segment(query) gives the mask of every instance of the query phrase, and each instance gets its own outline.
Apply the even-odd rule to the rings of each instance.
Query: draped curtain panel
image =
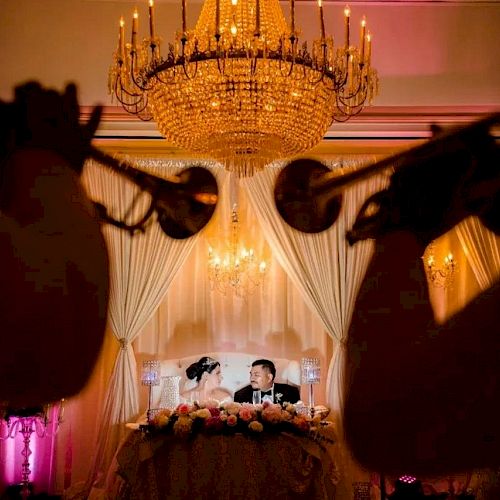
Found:
[[[136,362],[131,343],[154,313],[173,279],[189,254],[199,235],[183,240],[175,240],[165,235],[158,224],[154,222],[148,226],[147,231],[132,236],[127,232],[108,224],[102,227],[109,249],[111,264],[111,287],[109,311],[109,325],[120,346],[105,398],[104,412],[102,416],[98,442],[96,448],[95,463],[90,478],[96,475],[99,470],[105,469],[123,432],[122,424],[136,417],[139,409]],[[127,222],[136,221],[146,212],[151,198],[127,179],[91,161],[86,167],[84,181],[92,199],[105,205],[112,216],[121,219],[127,214]],[[185,163],[154,160],[136,160],[135,164],[140,168],[160,177],[173,175],[182,169]]]
[[[360,207],[367,197],[380,189],[387,181],[386,177],[378,176],[357,184],[344,193],[343,205],[338,220],[331,228],[321,233],[307,234],[294,230],[283,221],[275,208],[273,190],[280,167],[279,163],[273,168],[268,167],[260,174],[242,182],[247,192],[273,253],[302,294],[305,301],[317,313],[330,337],[338,344],[328,369],[327,394],[328,402],[337,418],[340,419],[342,404],[343,370],[345,359],[345,342],[356,296],[370,258],[373,249],[371,242],[363,241],[350,248],[345,238],[346,231],[351,228]],[[366,163],[374,158],[364,158],[341,164],[332,161],[329,166],[333,168],[353,167]]]
[[[457,226],[455,230],[471,268],[482,290],[489,288],[497,280],[500,273],[500,238],[483,226],[477,217],[470,217]]]

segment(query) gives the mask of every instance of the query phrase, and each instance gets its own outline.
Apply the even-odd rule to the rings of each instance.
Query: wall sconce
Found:
[[[152,393],[152,387],[160,384],[160,361],[156,360],[144,360],[142,366],[142,370],[141,381],[142,385],[149,387],[148,407],[147,414],[147,418],[149,424],[151,417]]]
[[[301,383],[309,385],[309,407],[314,409],[314,400],[313,385],[320,384],[320,362],[319,358],[301,358]]]
[[[442,266],[437,266],[434,251],[434,242],[431,242],[426,249],[422,258],[429,283],[436,288],[447,288],[452,286],[457,269],[457,264],[451,252],[450,252],[444,257]]]

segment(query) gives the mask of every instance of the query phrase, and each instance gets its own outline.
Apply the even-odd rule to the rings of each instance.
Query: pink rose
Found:
[[[248,408],[244,407],[240,409],[239,416],[244,422],[248,422],[252,420],[253,420],[254,416],[254,412],[253,412]]]
[[[228,416],[226,421],[228,426],[235,427],[238,421],[238,417],[236,415],[232,414]]]

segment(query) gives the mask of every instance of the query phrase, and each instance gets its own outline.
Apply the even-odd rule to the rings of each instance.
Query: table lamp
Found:
[[[320,358],[311,358],[301,358],[301,383],[309,385],[309,406],[311,409],[314,408],[314,398],[313,385],[320,383]]]
[[[160,361],[156,360],[145,360],[142,365],[142,369],[141,380],[142,385],[149,387],[148,407],[147,414],[147,419],[150,423],[151,416],[152,394],[152,387],[160,384]]]

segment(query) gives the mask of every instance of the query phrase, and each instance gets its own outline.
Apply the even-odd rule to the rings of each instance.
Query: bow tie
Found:
[[[261,391],[261,397],[268,396],[272,396],[272,388],[271,390],[265,391]]]

